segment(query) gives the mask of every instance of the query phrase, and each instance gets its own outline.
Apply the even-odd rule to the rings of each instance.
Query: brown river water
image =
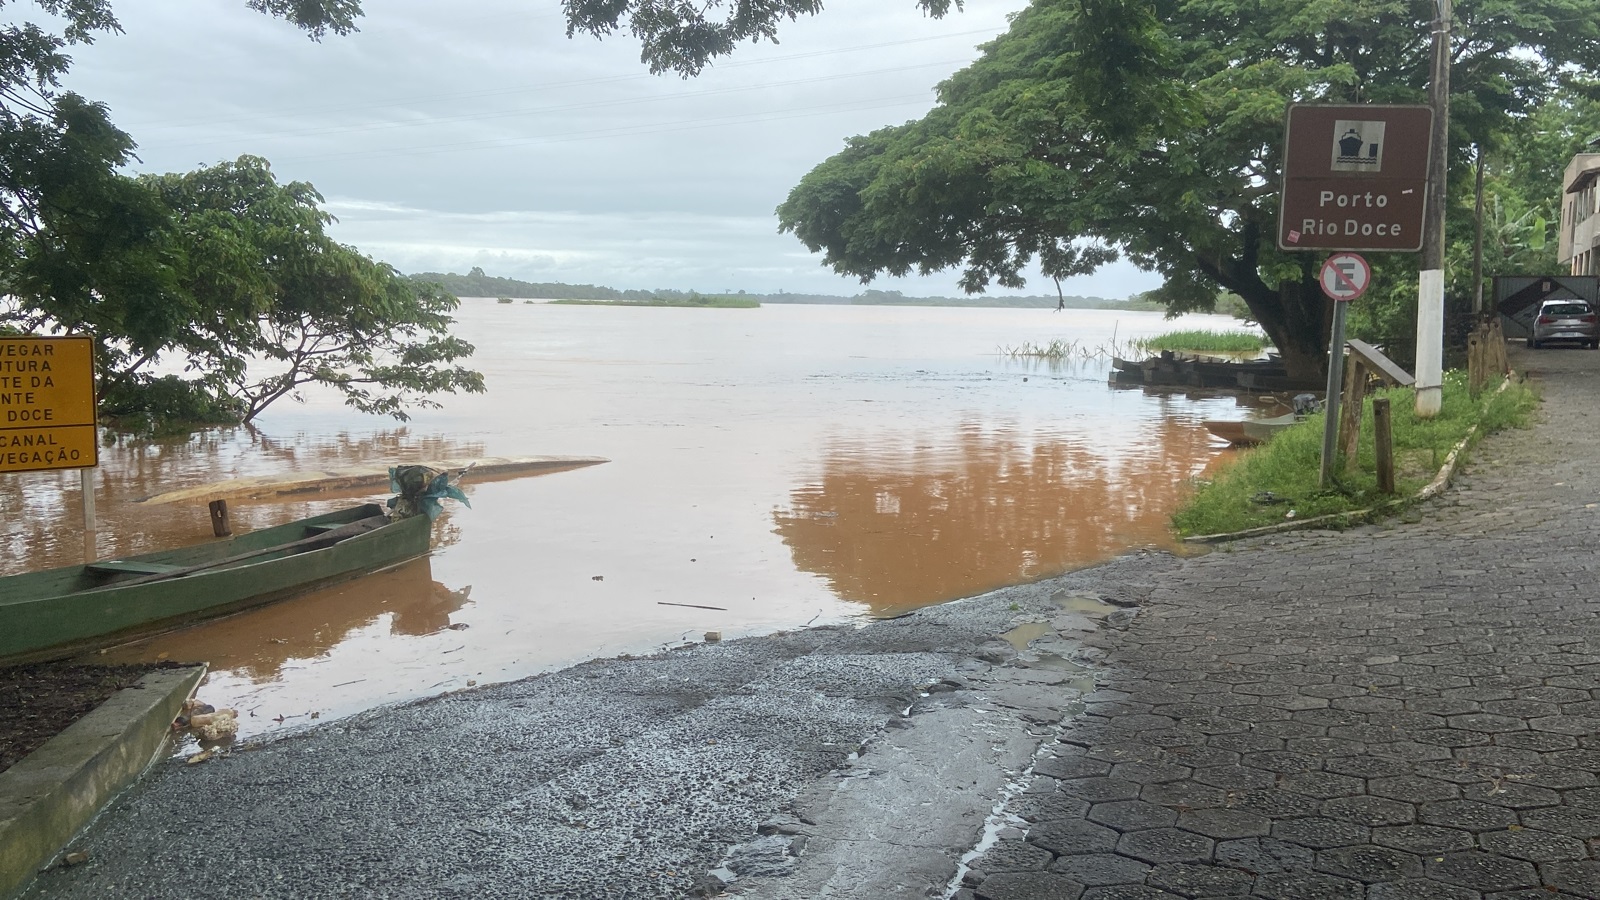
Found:
[[[206,660],[212,668],[202,699],[241,710],[243,733],[254,734],[467,686],[507,680],[598,656],[647,653],[717,632],[729,637],[898,612],[1087,566],[1137,547],[1174,548],[1166,521],[1197,475],[1227,455],[1199,424],[1206,418],[1246,418],[1248,401],[1109,388],[1107,358],[1054,364],[1004,357],[999,348],[1066,338],[1091,348],[1180,327],[1233,328],[1232,320],[1198,315],[1169,323],[1155,313],[777,305],[748,310],[604,308],[466,300],[457,331],[479,349],[472,363],[488,377],[487,394],[452,398],[403,424],[356,414],[322,393],[269,410],[254,429],[226,429],[172,442],[104,447],[95,480],[100,516],[94,551],[104,559],[211,539],[206,504],[140,504],[157,493],[233,478],[361,462],[541,454],[607,457],[606,464],[530,477],[466,482],[472,508],[454,504],[435,525],[435,550],[427,559],[243,614],[112,649],[95,658]],[[85,549],[76,471],[0,478],[0,574],[80,562]],[[234,503],[235,530],[279,524],[350,500]]]

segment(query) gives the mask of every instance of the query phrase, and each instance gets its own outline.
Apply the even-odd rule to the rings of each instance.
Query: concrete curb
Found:
[[[121,790],[133,782],[154,760],[167,740],[172,722],[207,671],[205,666],[156,670],[145,675],[135,686],[122,690],[0,775],[0,897],[11,897]]]
[[[1413,496],[1384,503],[1367,509],[1331,514],[1228,533],[1189,536],[1182,539],[1184,543],[1202,544],[1221,543],[1254,537],[1314,528],[1322,525],[1363,523],[1383,514],[1403,507],[1411,503],[1432,499],[1448,487],[1466,450],[1474,441],[1478,431],[1476,421],[1451,450],[1436,476]],[[1504,392],[1512,382],[1514,373],[1507,375],[1491,396]]]

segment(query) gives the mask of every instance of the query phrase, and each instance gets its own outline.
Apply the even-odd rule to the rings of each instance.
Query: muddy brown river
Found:
[[[472,508],[455,505],[436,524],[431,557],[262,609],[110,650],[96,658],[207,660],[213,668],[201,697],[241,711],[245,734],[261,733],[391,702],[525,675],[596,656],[649,652],[715,631],[727,637],[901,611],[1086,566],[1136,547],[1172,547],[1166,519],[1197,476],[1223,454],[1199,423],[1205,418],[1244,418],[1243,401],[1109,388],[1106,358],[1059,363],[1005,357],[999,348],[1066,338],[1091,349],[1180,327],[1235,328],[1232,320],[1196,315],[1172,324],[1155,313],[775,305],[749,310],[603,308],[466,300],[459,314],[459,334],[479,347],[473,364],[487,375],[486,395],[445,398],[442,410],[418,410],[409,424],[362,416],[320,393],[269,410],[254,429],[225,429],[178,441],[105,446],[95,478],[100,524],[93,547],[100,557],[120,556],[211,539],[205,502],[159,505],[139,502],[158,493],[234,478],[361,462],[545,454],[607,457],[606,464],[530,477],[466,482]],[[76,471],[0,478],[4,574],[78,562],[85,552]],[[350,500],[233,503],[235,529],[276,525]]]

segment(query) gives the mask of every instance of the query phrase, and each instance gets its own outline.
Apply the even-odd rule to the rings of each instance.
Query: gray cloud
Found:
[[[855,0],[783,29],[782,44],[746,47],[693,80],[647,74],[627,37],[566,39],[558,4],[484,0],[444,5],[418,0],[371,2],[360,34],[313,43],[289,26],[248,11],[241,0],[168,0],[116,7],[126,32],[77,49],[68,87],[111,105],[114,119],[140,142],[141,171],[183,170],[252,152],[270,159],[280,178],[312,181],[329,198],[339,238],[406,271],[483,268],[497,275],[637,287],[854,292],[860,285],[830,273],[792,237],[777,234],[772,210],[807,170],[841,148],[846,137],[921,116],[933,103],[933,85],[975,57],[976,45],[1000,32],[1023,0],[968,0],[966,11],[938,21],[920,16],[911,0]],[[1154,277],[1120,264],[1066,286],[1069,292],[1121,296],[1156,285]],[[921,293],[956,293],[954,274],[880,283]]]

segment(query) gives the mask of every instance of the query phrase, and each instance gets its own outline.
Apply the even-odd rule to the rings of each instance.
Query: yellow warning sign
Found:
[[[96,406],[94,391],[92,343],[89,337],[0,337],[0,472],[20,472],[53,469],[93,467],[97,464]]]

